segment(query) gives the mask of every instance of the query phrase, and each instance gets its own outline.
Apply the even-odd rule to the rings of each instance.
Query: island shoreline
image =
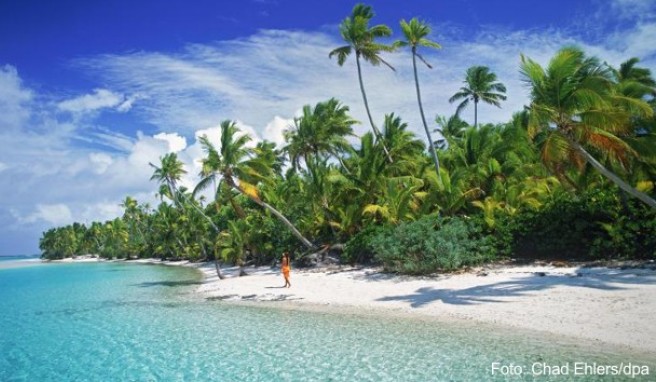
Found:
[[[651,318],[656,311],[656,272],[653,268],[557,267],[546,265],[501,266],[483,268],[476,271],[427,277],[414,277],[387,274],[376,268],[337,267],[329,269],[293,269],[291,289],[282,288],[283,281],[279,269],[268,267],[247,267],[248,276],[238,277],[238,267],[223,268],[226,278],[219,281],[213,263],[200,263],[164,261],[157,259],[140,259],[121,262],[191,267],[202,273],[203,281],[194,292],[199,298],[239,305],[374,317],[409,319],[471,327],[484,327],[509,333],[514,331],[533,338],[545,338],[568,345],[610,347],[623,353],[656,356],[656,330],[651,323]],[[61,262],[100,261],[90,257],[56,261]]]

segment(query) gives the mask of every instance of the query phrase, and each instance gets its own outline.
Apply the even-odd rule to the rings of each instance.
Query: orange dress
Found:
[[[287,261],[283,261],[282,268],[282,272],[285,278],[289,278],[290,273],[290,269],[291,269],[289,264]]]

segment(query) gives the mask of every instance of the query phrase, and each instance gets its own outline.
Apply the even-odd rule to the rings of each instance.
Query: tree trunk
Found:
[[[385,144],[383,137],[381,133],[375,125],[371,115],[365,90],[363,83],[362,77],[361,66],[359,58],[360,54],[356,51],[356,61],[358,72],[359,83],[365,107],[370,123],[375,135],[380,141],[384,151],[389,163],[393,163],[391,156]]]
[[[217,234],[220,232],[219,228],[215,225],[213,221],[197,206],[192,201],[191,204],[211,225]],[[224,277],[220,269],[220,266],[217,259],[215,254],[215,266],[217,273],[217,275],[221,281]],[[180,204],[178,200],[177,201],[176,193],[173,194],[174,202],[176,202],[179,206]],[[175,185],[172,186],[173,190],[171,191],[175,192],[176,190]],[[171,187],[171,184],[168,185]]]
[[[254,202],[260,206],[266,209],[276,216],[280,221],[288,227],[292,232],[304,245],[310,249],[314,249],[314,245],[299,232],[296,228],[287,218],[274,208],[270,205],[259,199],[252,196],[245,192],[242,188],[237,185],[231,180],[228,181],[241,193],[246,196]]]
[[[474,127],[476,128],[478,127],[477,122],[477,106],[478,102],[476,99],[474,103],[475,114],[475,118]]]
[[[587,162],[589,163],[604,176],[630,195],[638,199],[652,208],[656,209],[656,201],[646,194],[637,190],[607,169],[582,147],[580,144],[569,137],[567,137],[568,140],[577,151],[584,156]]]
[[[214,260],[216,272],[219,279],[222,280],[225,278],[221,271],[219,262],[215,253],[215,258]]]
[[[412,49],[414,77],[415,81],[417,98],[421,117],[424,128],[429,142],[428,147],[432,157],[435,167],[438,180],[441,184],[441,182],[439,167],[439,162],[430,132],[429,128],[428,128],[423,109],[421,98],[420,88],[416,63],[416,47],[413,47]]]

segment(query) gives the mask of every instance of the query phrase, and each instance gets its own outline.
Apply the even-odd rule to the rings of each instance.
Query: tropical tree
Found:
[[[287,152],[291,163],[294,168],[300,168],[300,159],[304,159],[307,170],[312,171],[309,167],[314,157],[326,158],[330,156],[341,161],[342,155],[351,149],[346,137],[354,135],[352,127],[357,122],[348,115],[349,108],[334,98],[324,102],[320,102],[313,108],[309,105],[303,106],[303,115],[294,120],[294,126],[284,132],[284,136],[287,143],[283,150]]]
[[[477,106],[480,101],[499,107],[500,107],[500,101],[506,100],[505,92],[506,88],[503,84],[497,81],[497,77],[495,73],[491,72],[489,68],[485,66],[472,66],[467,70],[464,82],[467,85],[463,87],[449,99],[450,103],[461,101],[456,110],[456,114],[460,114],[461,111],[469,105],[472,100],[474,104],[474,127],[478,126],[477,122],[478,118]]]
[[[634,57],[621,63],[619,69],[611,68],[611,73],[614,80],[617,84],[620,92],[624,95],[636,98],[643,98],[647,96],[656,97],[656,82],[652,76],[650,69],[638,67],[635,65],[640,61],[639,58]]]
[[[216,234],[221,233],[219,229],[209,216],[204,213],[194,201],[189,202],[185,196],[185,192],[178,192],[177,183],[186,172],[183,167],[183,163],[177,159],[176,153],[169,153],[160,158],[161,164],[159,167],[149,163],[155,170],[150,180],[156,180],[165,186],[174,204],[182,210],[184,205],[180,197],[209,222]],[[218,278],[223,278],[217,258],[215,262]]]
[[[521,72],[531,91],[530,119],[529,126],[541,148],[542,159],[553,171],[561,171],[563,163],[575,163],[579,169],[583,169],[587,163],[626,192],[652,207],[656,209],[656,201],[644,193],[637,190],[609,170],[586,149],[587,147],[622,164],[627,164],[630,157],[637,154],[619,136],[633,129],[632,118],[637,115],[644,116],[652,116],[653,112],[649,105],[642,100],[615,93],[611,71],[594,57],[588,57],[578,48],[569,47],[561,50],[551,59],[547,68],[543,68],[536,62],[522,55],[521,62]]]
[[[394,50],[394,46],[378,43],[374,40],[378,38],[391,36],[392,32],[388,26],[381,24],[369,27],[369,22],[375,15],[371,6],[360,3],[355,5],[350,16],[343,20],[339,27],[341,36],[347,45],[336,48],[329,53],[329,59],[336,55],[338,65],[343,66],[347,58],[351,53],[355,52],[359,83],[364,104],[370,124],[377,139],[381,139],[381,133],[373,121],[363,81],[360,58],[377,67],[382,63],[394,71],[394,67],[387,62],[380,56],[381,52],[390,52]],[[389,162],[393,162],[392,158],[384,144],[383,147]]]
[[[314,248],[311,242],[302,235],[298,230],[283,214],[260,198],[256,183],[268,180],[272,170],[267,161],[254,155],[255,151],[246,145],[253,139],[247,134],[242,134],[234,121],[225,120],[221,124],[221,145],[218,151],[206,137],[200,141],[208,155],[217,158],[216,172],[220,175],[229,189],[234,189],[274,215],[308,248]]]
[[[417,52],[418,46],[436,49],[442,48],[439,44],[426,38],[431,33],[431,28],[424,22],[420,21],[416,18],[412,18],[409,23],[403,20],[400,23],[405,40],[401,41],[397,41],[394,45],[400,47],[404,47],[409,46],[411,49],[415,84],[416,90],[417,100],[422,121],[428,141],[428,149],[430,152],[436,169],[436,173],[439,178],[439,160],[435,148],[435,143],[432,138],[426,120],[421,99],[421,95],[416,61],[418,57],[428,68],[432,69],[432,66]]]

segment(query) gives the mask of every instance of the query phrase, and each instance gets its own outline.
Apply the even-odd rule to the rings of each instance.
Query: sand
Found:
[[[464,321],[491,325],[501,328],[516,328],[600,345],[607,345],[656,355],[656,327],[653,323],[656,312],[656,271],[654,267],[632,268],[529,266],[499,266],[458,274],[441,275],[433,277],[411,277],[386,274],[375,268],[343,268],[331,270],[306,270],[292,269],[292,288],[283,288],[284,281],[278,268],[247,268],[248,276],[238,277],[236,267],[222,269],[227,278],[218,280],[213,263],[163,262],[156,260],[137,260],[133,262],[188,266],[198,268],[206,278],[197,291],[202,298],[296,309],[318,309],[332,311],[383,314],[387,313],[404,317]]]
[[[656,327],[653,323],[656,312],[656,270],[635,268],[631,269],[536,266],[512,266],[467,273],[432,277],[408,277],[385,274],[376,269],[344,269],[337,271],[292,270],[292,288],[281,288],[284,282],[279,270],[270,268],[248,269],[249,276],[237,277],[235,268],[228,270],[229,277],[219,281],[212,264],[199,267],[206,274],[206,282],[200,286],[198,292],[209,298],[229,301],[276,302],[268,305],[293,306],[311,306],[331,310],[349,309],[361,312],[371,311],[392,313],[410,317],[427,317],[473,321],[511,328],[519,328],[621,347],[656,354]]]

